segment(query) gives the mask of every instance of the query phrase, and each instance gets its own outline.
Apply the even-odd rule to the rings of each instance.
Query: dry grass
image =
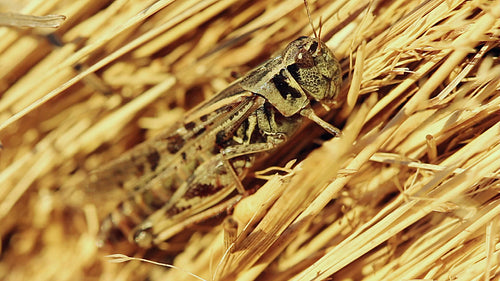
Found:
[[[328,121],[342,127],[343,137],[326,141],[310,153],[287,176],[274,176],[255,193],[235,205],[233,217],[239,229],[216,226],[194,234],[177,255],[161,260],[210,280],[320,280],[328,278],[344,280],[500,280],[500,205],[498,173],[500,166],[500,81],[499,51],[500,3],[496,1],[318,1],[310,4],[316,27],[322,17],[322,37],[341,61],[344,72],[341,106]],[[178,120],[186,110],[231,82],[232,72],[244,73],[300,35],[312,34],[301,0],[273,1],[109,1],[75,1],[49,0],[27,4],[17,12],[34,15],[60,14],[67,17],[59,29],[0,28],[0,135],[3,146],[0,156],[0,198],[1,244],[0,280],[144,280],[196,280],[184,272],[136,261],[114,264],[103,257],[111,252],[142,255],[142,251],[106,252],[95,248],[99,212],[117,201],[102,201],[99,194],[85,194],[80,182],[94,169]],[[279,165],[312,149],[321,132],[311,123],[295,141],[302,151],[290,147],[279,153]],[[55,46],[46,38],[49,31],[57,34],[65,45]]]

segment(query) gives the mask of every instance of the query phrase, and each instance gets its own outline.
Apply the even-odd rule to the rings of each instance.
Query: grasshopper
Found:
[[[296,133],[305,118],[310,119],[335,136],[340,134],[339,130],[317,116],[310,105],[313,100],[325,105],[332,103],[338,95],[341,83],[341,70],[338,62],[328,47],[316,36],[316,38],[303,36],[293,41],[278,55],[266,61],[187,114],[183,122],[152,139],[137,146],[116,160],[90,174],[89,183],[93,189],[116,187],[130,191],[129,197],[122,201],[117,208],[104,219],[101,225],[99,237],[100,243],[117,240],[124,237],[130,241],[146,248],[159,244],[175,234],[163,235],[165,231],[225,201],[236,190],[242,194],[246,191],[240,183],[257,158],[281,146]]]

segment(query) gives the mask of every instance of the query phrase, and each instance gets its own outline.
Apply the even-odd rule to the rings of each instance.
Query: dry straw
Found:
[[[293,144],[275,154],[273,165],[282,166],[295,157],[301,162],[286,172],[269,177],[253,195],[242,197],[225,223],[197,228],[187,242],[175,237],[163,244],[163,251],[144,251],[129,245],[108,251],[95,248],[100,215],[119,202],[114,190],[86,191],[80,184],[92,170],[176,122],[187,109],[228,85],[234,73],[244,73],[275,53],[299,35],[312,35],[302,0],[273,1],[94,1],[33,1],[3,10],[1,22],[12,23],[12,15],[63,15],[67,18],[58,29],[0,27],[0,136],[3,146],[0,156],[0,229],[1,245],[0,280],[144,280],[197,280],[189,272],[210,280],[500,280],[500,204],[498,175],[500,164],[500,78],[499,53],[500,1],[309,1],[314,26],[320,26],[323,39],[342,63],[344,80],[339,107],[324,117],[343,130],[343,137],[320,142],[325,133],[310,123],[292,140]],[[115,264],[104,257],[108,254],[126,254],[171,264],[181,269],[171,269],[135,260]],[[27,17],[32,27],[39,18]]]

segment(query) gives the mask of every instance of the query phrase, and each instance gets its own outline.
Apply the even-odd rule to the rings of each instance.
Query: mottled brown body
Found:
[[[314,99],[322,103],[331,103],[337,95],[340,85],[340,66],[327,46],[316,38],[302,37],[289,44],[282,54],[267,61],[191,112],[187,114],[184,123],[151,140],[140,145],[110,164],[92,173],[89,183],[93,189],[123,188],[131,194],[101,223],[101,241],[109,241],[121,236],[144,247],[159,243],[157,237],[163,231],[221,202],[237,188],[242,193],[241,180],[260,154],[271,150],[282,144],[296,132],[305,116],[334,134],[338,134],[338,130],[316,116],[310,106],[310,100]]]

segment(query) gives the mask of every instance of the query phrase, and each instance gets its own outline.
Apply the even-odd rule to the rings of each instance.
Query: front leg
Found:
[[[286,141],[286,136],[281,133],[277,133],[266,137],[267,142],[259,143],[245,144],[235,145],[224,148],[221,152],[224,158],[224,159],[228,160],[240,156],[254,154],[271,150],[275,148],[285,141]]]
[[[222,150],[222,161],[228,172],[232,175],[235,180],[237,186],[236,187],[238,191],[243,194],[245,190],[243,186],[232,165],[229,160],[236,157],[241,156],[263,152],[271,150],[277,147],[281,143],[285,141],[286,139],[285,135],[278,133],[278,134],[267,137],[268,142],[261,143],[245,144],[230,146]]]
[[[229,159],[240,156],[254,154],[271,150],[288,140],[292,132],[295,132],[302,122],[302,116],[298,115],[290,117],[284,117],[273,107],[268,104],[264,104],[255,111],[255,113],[249,116],[246,123],[239,127],[232,139],[232,144],[224,146],[221,152],[225,159]]]
[[[224,165],[226,168],[238,182],[237,188],[240,193],[245,191],[230,160],[240,156],[251,155],[272,150],[287,141],[293,131],[294,133],[300,124],[303,118],[299,115],[287,118],[283,116],[272,107],[264,105],[255,111],[255,113],[249,116],[246,123],[239,127],[233,137],[230,145],[225,146],[221,151]]]

